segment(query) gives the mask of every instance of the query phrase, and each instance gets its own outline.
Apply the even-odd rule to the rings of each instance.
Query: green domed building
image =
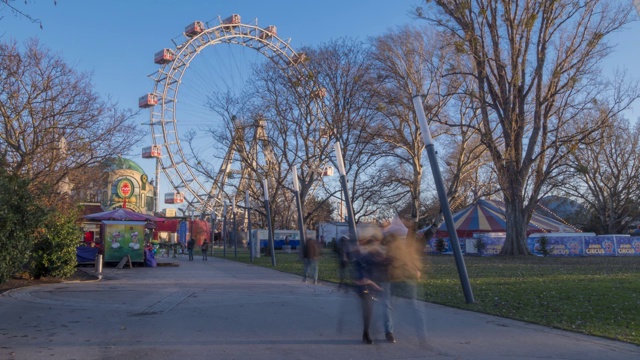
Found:
[[[155,201],[154,192],[154,185],[150,183],[148,176],[140,166],[133,161],[122,157],[108,159],[104,164],[107,175],[107,186],[103,193],[101,206],[104,211],[125,207],[136,212],[146,214],[153,214]]]

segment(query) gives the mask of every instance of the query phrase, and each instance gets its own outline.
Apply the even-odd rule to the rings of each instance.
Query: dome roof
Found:
[[[124,170],[130,170],[138,172],[145,175],[145,171],[137,164],[134,161],[120,157],[116,158],[111,158],[105,161],[105,165],[106,165],[109,171]]]

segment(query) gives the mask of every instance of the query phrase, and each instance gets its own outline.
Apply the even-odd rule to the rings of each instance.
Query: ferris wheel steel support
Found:
[[[150,76],[155,82],[153,93],[158,97],[158,103],[151,109],[150,122],[153,144],[160,145],[165,149],[166,157],[158,160],[163,171],[172,187],[178,191],[185,193],[187,203],[201,213],[211,213],[221,200],[215,191],[222,189],[218,177],[227,175],[219,173],[211,188],[207,188],[197,176],[189,164],[180,144],[178,126],[179,121],[177,111],[178,96],[183,77],[191,62],[205,47],[220,44],[236,44],[250,48],[262,54],[270,60],[282,71],[289,76],[302,74],[301,64],[305,54],[295,52],[288,43],[281,39],[272,30],[276,27],[260,28],[257,24],[228,24],[219,19],[220,24],[206,28],[194,37],[183,33],[185,42],[179,44],[175,42],[175,58],[170,62],[163,64],[160,69]],[[267,156],[273,157],[269,149]]]

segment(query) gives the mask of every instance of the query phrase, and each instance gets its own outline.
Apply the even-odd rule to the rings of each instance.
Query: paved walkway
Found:
[[[103,280],[94,282],[53,284],[13,290],[0,296],[0,359],[313,359],[573,359],[577,360],[640,359],[640,346],[550,329],[525,323],[424,303],[419,306],[427,321],[427,342],[421,345],[410,325],[417,314],[400,300],[396,320],[396,344],[385,343],[379,319],[380,310],[376,309],[377,322],[372,326],[375,345],[361,344],[361,320],[359,306],[354,294],[341,292],[332,284],[304,284],[299,276],[222,259],[186,261],[186,256],[177,260],[180,266],[169,267],[121,269],[105,268]]]

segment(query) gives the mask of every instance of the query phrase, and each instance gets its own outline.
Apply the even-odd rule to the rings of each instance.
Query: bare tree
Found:
[[[450,97],[449,83],[443,78],[444,68],[448,62],[447,57],[454,55],[441,46],[438,34],[427,30],[404,27],[374,39],[373,44],[375,50],[371,56],[376,70],[376,79],[379,84],[377,94],[377,109],[383,117],[378,121],[377,128],[386,146],[386,152],[392,159],[385,178],[388,182],[400,184],[404,194],[408,194],[411,211],[411,217],[414,229],[420,217],[419,213],[423,174],[422,156],[424,149],[419,123],[415,115],[412,100],[413,95],[422,95],[427,107],[427,116],[433,119],[439,116]]]
[[[475,79],[475,90],[466,94],[477,102],[481,118],[480,130],[482,142],[489,149],[503,195],[506,207],[507,235],[501,254],[508,255],[529,254],[526,244],[526,229],[533,210],[549,179],[563,163],[572,144],[579,144],[602,125],[602,117],[590,117],[591,123],[584,121],[586,112],[594,111],[592,102],[598,95],[601,75],[596,65],[611,51],[611,46],[604,41],[606,37],[632,20],[632,4],[602,0],[577,1],[571,0],[544,1],[532,0],[427,0],[427,9],[417,8],[417,15],[430,21],[447,33],[459,53],[467,58],[466,66],[454,70]],[[629,104],[619,103],[609,110],[614,113]]]
[[[443,173],[444,180],[448,185],[449,202],[452,210],[464,207],[482,198],[495,194],[498,190],[496,183],[496,174],[486,147],[481,140],[477,125],[479,121],[479,112],[474,103],[467,96],[455,95],[447,108],[448,114],[444,117],[440,117],[437,121],[447,126],[448,130],[438,137],[438,143],[442,145],[443,151],[441,156],[444,160]],[[462,85],[459,89],[465,89]]]
[[[563,188],[569,195],[582,201],[592,213],[596,215],[598,227],[597,232],[603,234],[623,233],[631,223],[637,221],[640,217],[640,124],[630,125],[628,121],[614,119],[611,124],[593,135],[593,143],[588,145],[580,145],[573,152],[570,160],[571,168],[570,175],[574,180],[566,184]]]
[[[26,19],[32,23],[39,25],[40,29],[43,29],[43,25],[41,20],[37,18],[32,17],[29,13],[19,8],[18,6],[14,5],[15,0],[0,0],[0,6],[4,5],[4,7],[8,8],[12,14],[13,13],[16,16],[22,17]],[[53,0],[54,5],[57,5],[57,0]],[[3,18],[3,16],[0,16],[0,22]],[[28,4],[25,0],[24,5]]]
[[[131,122],[132,112],[119,110],[116,105],[102,99],[94,92],[88,75],[78,73],[68,66],[60,57],[41,47],[35,39],[25,43],[25,48],[22,53],[16,43],[0,43],[0,52],[4,55],[0,64],[0,155],[0,160],[9,173],[26,177],[35,186],[49,187],[53,193],[67,193],[73,188],[74,182],[84,178],[84,174],[108,158],[127,153],[134,144],[141,139],[142,135]]]
[[[305,221],[316,218],[313,214],[327,208],[328,202],[339,198],[340,188],[337,181],[324,177],[324,171],[333,164],[333,146],[336,141],[340,141],[342,145],[357,219],[374,213],[376,201],[381,197],[381,186],[371,176],[376,174],[377,161],[381,158],[375,138],[368,129],[375,114],[371,105],[371,69],[367,59],[369,54],[363,43],[348,39],[338,39],[316,49],[310,48],[304,49],[306,61],[296,72],[281,72],[276,64],[266,64],[256,75],[254,83],[252,113],[259,114],[265,119],[266,135],[276,161],[272,178],[277,180],[275,186],[287,190],[291,190],[292,168],[297,165],[301,197],[304,204]],[[290,207],[294,203],[289,195],[290,191],[276,194]],[[281,215],[288,213],[282,209]]]
[[[384,203],[388,195],[388,185],[380,180],[380,170],[384,165],[385,153],[379,129],[376,125],[378,118],[374,89],[378,85],[371,60],[371,50],[363,43],[354,39],[342,38],[323,45],[316,51],[310,51],[310,69],[317,77],[318,85],[327,92],[320,105],[322,124],[330,146],[328,153],[333,155],[333,145],[337,140],[341,143],[348,181],[354,209],[355,222],[368,218],[378,211],[380,203]],[[339,192],[338,182],[326,183],[328,195]]]

